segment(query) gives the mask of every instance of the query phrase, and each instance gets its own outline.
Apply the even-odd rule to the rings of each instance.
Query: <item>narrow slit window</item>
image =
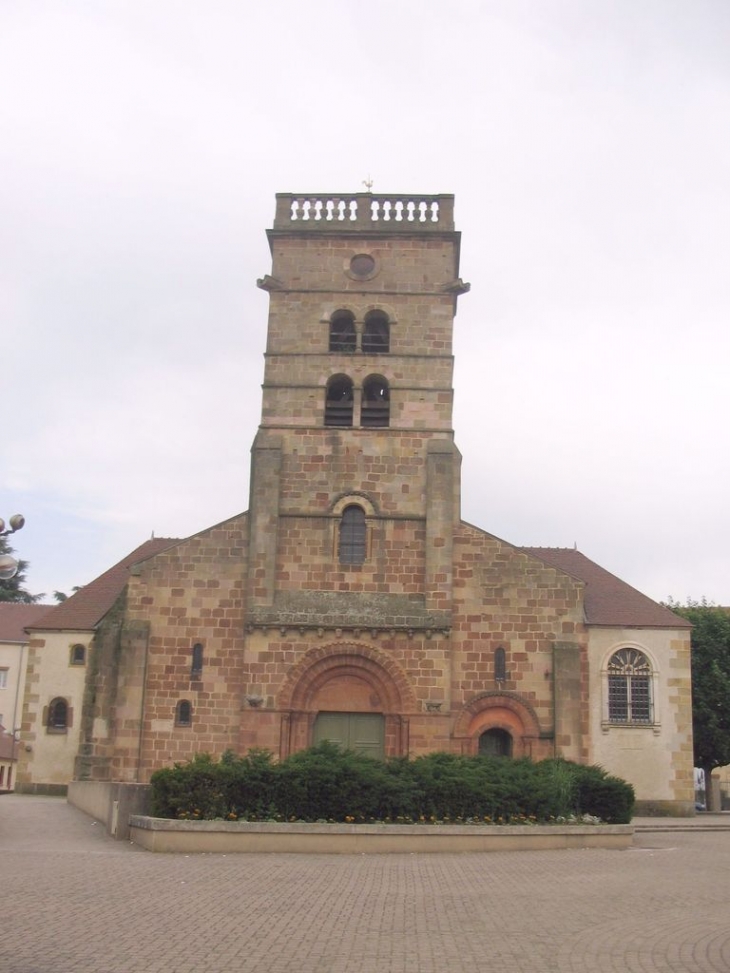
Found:
[[[191,669],[191,677],[201,677],[203,666],[203,646],[201,643],[197,643],[192,646]]]
[[[494,662],[495,680],[498,682],[503,682],[507,680],[506,661],[506,653],[504,647],[499,647],[495,649]]]

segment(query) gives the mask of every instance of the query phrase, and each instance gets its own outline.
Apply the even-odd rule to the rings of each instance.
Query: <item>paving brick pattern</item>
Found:
[[[623,852],[597,850],[446,855],[303,856],[289,855],[155,855],[105,836],[102,826],[59,799],[24,796],[0,797],[0,874],[3,896],[0,942],[0,973],[285,973],[584,973],[727,973],[730,969],[730,831],[703,830],[638,833],[634,849]]]

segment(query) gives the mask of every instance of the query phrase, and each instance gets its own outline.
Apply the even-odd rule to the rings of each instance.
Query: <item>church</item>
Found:
[[[694,807],[689,630],[687,623],[571,548],[517,547],[460,518],[460,454],[454,440],[452,335],[457,299],[470,288],[459,277],[460,234],[455,229],[452,195],[278,195],[270,239],[271,270],[257,282],[270,299],[260,426],[252,446],[249,509],[185,540],[162,542],[126,570],[119,596],[94,626],[85,665],[83,699],[53,695],[75,711],[78,745],[69,774],[77,780],[147,782],[154,770],[196,754],[266,748],[281,758],[325,739],[376,757],[416,755],[436,750],[538,760],[555,756],[599,765],[633,783],[642,812],[691,815]],[[26,738],[41,751],[49,700],[39,699],[25,713]],[[84,589],[58,609],[69,613]]]

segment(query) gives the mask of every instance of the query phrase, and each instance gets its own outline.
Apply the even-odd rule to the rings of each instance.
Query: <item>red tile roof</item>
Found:
[[[53,605],[27,604],[12,602],[0,602],[0,642],[27,643],[28,635],[24,630],[27,626],[40,620],[42,616],[53,610]]]
[[[585,583],[584,605],[586,620],[588,624],[630,627],[670,628],[691,628],[691,623],[676,615],[672,611],[649,598],[601,567],[577,550],[560,548],[525,547],[521,550],[566,573]]]
[[[113,605],[127,582],[131,566],[179,543],[179,539],[161,538],[154,538],[142,544],[119,562],[66,600],[49,611],[43,618],[31,623],[28,627],[33,630],[93,630]]]

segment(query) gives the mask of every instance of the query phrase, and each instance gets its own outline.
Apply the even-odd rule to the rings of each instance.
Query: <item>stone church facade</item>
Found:
[[[437,749],[540,759],[556,755],[601,765],[632,782],[646,811],[692,814],[693,798],[689,637],[686,623],[571,549],[518,548],[460,519],[460,460],[452,425],[452,336],[457,297],[469,288],[459,278],[460,235],[453,226],[453,196],[281,196],[270,232],[272,270],[258,282],[270,297],[261,422],[252,450],[249,510],[135,563],[121,597],[98,625],[89,657],[74,773],[79,780],[147,781],[154,770],[196,753],[264,747],[282,757],[325,738],[376,756],[420,754]]]

